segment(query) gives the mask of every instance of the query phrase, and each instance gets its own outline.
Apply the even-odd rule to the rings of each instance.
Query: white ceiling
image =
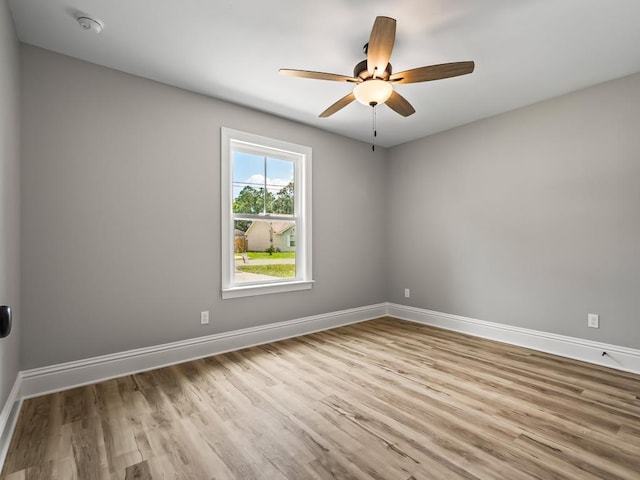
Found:
[[[8,0],[22,42],[278,115],[357,139],[371,141],[371,108],[355,102],[331,117],[321,120],[317,115],[352,88],[349,84],[280,76],[278,68],[304,69],[351,75],[354,65],[365,57],[362,50],[377,14],[397,18],[396,42],[391,60],[395,72],[438,63],[472,60],[477,63],[474,74],[434,82],[395,86],[414,106],[417,112],[405,119],[384,106],[378,107],[378,145],[391,146],[568,92],[640,71],[640,0],[321,0]],[[99,36],[82,30],[74,19],[78,12],[103,20],[105,28]]]

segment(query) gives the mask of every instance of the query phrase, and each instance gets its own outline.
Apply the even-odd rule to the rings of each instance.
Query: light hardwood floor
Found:
[[[25,401],[2,474],[1,480],[36,479],[292,479],[530,479],[640,479],[640,377],[634,375],[477,338],[392,319],[381,319],[117,379]]]

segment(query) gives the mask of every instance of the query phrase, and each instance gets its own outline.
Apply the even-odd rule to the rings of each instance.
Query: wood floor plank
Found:
[[[124,480],[152,480],[152,479],[148,463],[146,460],[139,463],[130,466],[126,468]]]
[[[640,376],[496,342],[388,318],[384,318],[237,351],[27,400],[22,407],[0,480],[65,479],[115,480],[271,479],[275,480],[374,479],[424,480],[429,479],[563,479],[586,480],[606,479],[637,480],[640,476]]]

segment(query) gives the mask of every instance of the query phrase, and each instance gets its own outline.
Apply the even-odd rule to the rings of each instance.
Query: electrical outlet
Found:
[[[599,315],[597,314],[588,314],[588,327],[593,328],[599,328]]]
[[[405,288],[404,291],[404,297],[406,298],[410,298],[410,290],[409,288]]]
[[[209,324],[209,311],[203,311],[201,312],[200,321],[202,325]]]

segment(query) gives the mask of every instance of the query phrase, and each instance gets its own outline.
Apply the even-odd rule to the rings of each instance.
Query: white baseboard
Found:
[[[21,371],[22,383],[21,393],[24,399],[122,376],[253,346],[276,341],[381,317],[386,315],[386,303],[356,308],[239,330],[106,355],[39,368]]]
[[[387,306],[387,314],[392,317],[415,322],[459,332],[557,355],[617,369],[633,373],[640,374],[640,350],[550,333],[485,321],[423,309],[390,303]],[[604,357],[603,352],[607,353]]]
[[[340,311],[255,327],[90,358],[51,366],[22,371],[12,392],[14,402],[19,398],[28,398],[152,369],[240,349],[386,316],[417,322],[575,359],[640,374],[640,351],[624,347],[480,320],[396,304],[385,303]],[[0,434],[4,432],[3,423],[10,413],[6,405],[0,417]],[[603,351],[607,352],[607,356],[601,356]]]
[[[20,371],[15,380],[14,384],[0,413],[0,470],[2,469],[13,433],[16,425],[22,402],[21,391],[22,377]]]

